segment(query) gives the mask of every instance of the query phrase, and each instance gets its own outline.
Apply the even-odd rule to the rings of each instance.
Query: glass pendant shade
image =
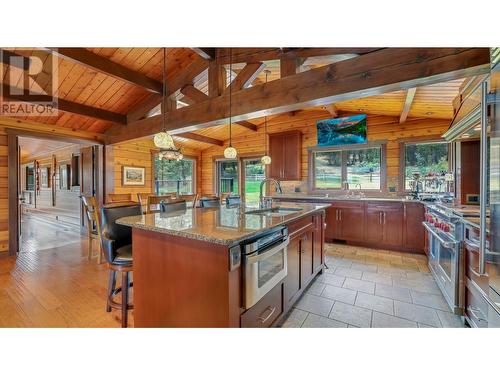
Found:
[[[155,146],[161,149],[174,149],[175,147],[174,142],[171,136],[168,132],[164,131],[161,132],[154,135],[154,142]]]
[[[271,157],[267,155],[264,155],[263,157],[262,155],[261,162],[263,165],[267,165],[271,164]]]
[[[228,159],[235,159],[237,155],[237,151],[234,147],[230,146],[224,150],[224,157]]]

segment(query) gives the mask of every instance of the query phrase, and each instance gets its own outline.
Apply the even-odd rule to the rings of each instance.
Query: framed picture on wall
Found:
[[[145,186],[145,167],[122,166],[122,186]]]

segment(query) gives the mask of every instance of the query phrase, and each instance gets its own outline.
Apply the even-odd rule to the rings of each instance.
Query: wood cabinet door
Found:
[[[324,215],[319,214],[314,217],[314,225],[315,223],[313,234],[313,271],[318,271],[322,268],[323,260],[323,250],[324,252],[323,245],[324,239],[322,235],[322,229],[324,225]]]
[[[284,160],[284,144],[283,137],[279,135],[270,135],[269,138],[269,153],[272,160],[271,164],[269,166],[269,177],[280,180],[283,178]]]
[[[404,247],[406,248],[423,252],[425,248],[425,230],[422,224],[424,217],[425,209],[423,203],[404,203]]]
[[[301,180],[301,154],[302,150],[301,139],[301,132],[293,132],[284,135],[283,138],[284,151],[283,176],[282,175],[283,180]]]
[[[361,207],[339,207],[340,234],[340,239],[354,241],[362,241],[364,238],[364,210],[361,205]]]
[[[371,206],[369,203],[366,210],[365,225],[365,241],[372,243],[376,243],[380,244],[383,239],[383,225],[382,212],[378,206]]]
[[[291,238],[288,246],[287,253],[287,276],[284,283],[284,293],[285,309],[288,309],[290,302],[294,297],[300,289],[300,253],[301,239],[300,235]]]
[[[312,229],[307,231],[301,235],[300,246],[300,270],[301,268],[300,277],[300,289],[304,288],[310,281],[314,273],[313,266],[313,256],[314,232]]]
[[[325,230],[325,239],[329,241],[332,241],[337,238],[336,231],[337,225],[338,227],[336,218],[337,208],[335,207],[328,207],[326,210],[326,214],[325,221],[326,225]]]
[[[403,221],[403,209],[402,205],[392,207],[388,208],[383,211],[384,216],[383,221],[384,228],[383,232],[384,234],[384,238],[383,243],[387,245],[394,246],[402,247]]]

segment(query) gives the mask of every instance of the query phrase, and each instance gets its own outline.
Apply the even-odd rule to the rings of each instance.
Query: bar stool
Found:
[[[142,212],[145,213],[147,212],[147,205],[148,197],[153,195],[155,194],[149,193],[137,193],[137,195],[138,201],[141,206]]]
[[[108,202],[112,203],[117,202],[131,202],[132,200],[132,194],[130,193],[125,193],[123,194],[108,194]]]
[[[88,246],[88,260],[91,260],[93,253],[93,240],[98,238],[98,264],[102,264],[102,253],[101,242],[99,238],[100,234],[100,225],[97,200],[94,196],[86,196],[82,195],[80,197],[82,201],[87,222]]]
[[[132,245],[132,232],[131,228],[122,225],[116,224],[116,220],[123,217],[141,215],[142,213],[140,205],[133,205],[135,206],[105,207],[101,208],[101,220],[100,233],[102,248],[110,270],[106,311],[109,312],[113,309],[117,309],[121,310],[122,316],[122,328],[126,328],[128,323],[128,310],[133,309],[133,304],[129,303],[129,289],[133,284],[130,280],[130,274],[133,270]],[[121,274],[121,286],[116,289],[116,278],[119,271]],[[121,303],[114,299],[120,292],[122,296]]]
[[[167,213],[168,213],[181,210],[186,210],[187,207],[186,200],[180,199],[174,199],[164,202],[162,202],[160,206],[160,212]]]
[[[220,207],[221,203],[220,198],[216,197],[215,198],[211,197],[202,197],[199,202],[200,202],[200,207],[204,208],[215,207]]]
[[[192,202],[192,207],[195,208],[198,198],[198,194],[187,194],[183,195],[179,195],[178,198],[186,201],[187,202]]]
[[[152,211],[151,206],[154,205],[158,205],[162,202],[166,202],[172,199],[174,199],[174,195],[172,194],[167,194],[165,195],[158,196],[152,195],[148,196],[147,202],[146,213],[147,213],[159,212],[159,208],[157,209],[153,209]]]

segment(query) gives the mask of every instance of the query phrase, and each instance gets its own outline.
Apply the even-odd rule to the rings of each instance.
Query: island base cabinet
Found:
[[[241,316],[241,328],[264,328],[272,326],[275,321],[283,314],[283,282],[282,284],[277,285],[258,302],[244,313]]]
[[[298,221],[289,226],[290,240],[288,247],[288,274],[284,284],[284,297],[285,311],[291,307],[317,274],[322,271],[323,263],[323,242],[324,238],[323,223],[324,212]]]

